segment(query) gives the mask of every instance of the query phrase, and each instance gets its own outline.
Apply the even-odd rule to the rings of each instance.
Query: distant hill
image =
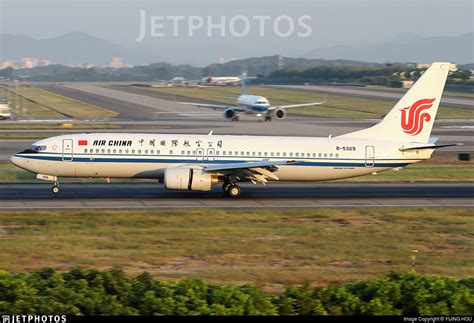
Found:
[[[0,34],[0,42],[2,46],[0,53],[0,61],[11,60],[17,61],[22,58],[29,57],[48,60],[58,64],[71,65],[91,64],[103,66],[109,65],[114,57],[121,57],[125,63],[134,65],[147,64],[161,60],[160,58],[153,55],[138,51],[129,49],[125,47],[91,35],[81,32],[71,32],[58,37],[43,39],[36,39],[28,36],[20,35]]]
[[[242,71],[247,70],[249,75],[254,76],[259,74],[266,75],[278,69],[280,61],[279,55],[274,55],[272,56],[256,57],[238,60],[236,60],[222,64],[212,64],[204,68],[203,71],[204,76],[215,76],[240,75]],[[281,57],[282,68],[287,69],[292,69],[301,70],[321,66],[357,66],[361,67],[372,66],[377,66],[382,65],[377,63],[369,63],[360,61],[344,60],[309,59],[305,58],[301,58]]]
[[[315,49],[303,55],[306,58],[337,59],[347,59],[378,62],[409,62],[430,63],[434,61],[448,61],[459,64],[473,63],[474,52],[474,32],[471,32],[452,37],[423,37],[412,34],[400,34],[389,42],[360,47],[352,46],[338,46]]]

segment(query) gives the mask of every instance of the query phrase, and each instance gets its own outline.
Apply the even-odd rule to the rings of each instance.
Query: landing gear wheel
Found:
[[[241,193],[241,188],[239,186],[235,184],[230,184],[227,189],[227,193],[230,197],[235,198],[237,198]]]
[[[52,191],[54,194],[58,194],[60,191],[59,186],[55,185],[52,187]]]
[[[226,193],[228,192],[228,189],[231,184],[227,182],[224,182],[222,186],[223,191]]]
[[[265,121],[272,121],[272,116],[267,116],[269,115],[265,116]]]
[[[236,116],[232,118],[231,121],[235,121],[238,122],[239,121],[239,117],[237,116]]]

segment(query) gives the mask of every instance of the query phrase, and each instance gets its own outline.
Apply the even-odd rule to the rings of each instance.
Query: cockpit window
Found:
[[[31,154],[40,152],[45,150],[48,148],[45,146],[39,146],[33,145],[23,151],[20,152],[20,154]]]

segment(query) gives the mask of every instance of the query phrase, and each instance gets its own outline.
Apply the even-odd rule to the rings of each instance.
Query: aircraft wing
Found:
[[[241,162],[226,164],[220,164],[208,166],[204,168],[204,172],[222,173],[227,175],[235,180],[240,180],[243,178],[250,180],[254,183],[258,182],[264,184],[268,181],[267,178],[270,178],[274,180],[279,180],[279,178],[273,173],[278,170],[277,166],[295,163],[297,161],[291,160],[276,161],[262,160],[264,161],[252,162]]]
[[[269,110],[284,109],[294,108],[299,107],[304,107],[308,106],[321,105],[326,103],[327,101],[327,96],[326,94],[323,101],[307,103],[298,104],[294,104],[277,106],[273,106],[269,107]]]
[[[238,106],[234,106],[215,104],[207,104],[201,103],[183,102],[178,102],[176,103],[187,105],[191,105],[201,107],[206,107],[216,109],[221,109],[225,110],[230,108],[231,109],[237,111],[244,111],[244,109]]]

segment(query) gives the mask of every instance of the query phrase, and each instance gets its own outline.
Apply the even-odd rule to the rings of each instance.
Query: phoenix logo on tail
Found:
[[[431,118],[430,114],[427,112],[422,113],[422,111],[431,108],[435,99],[435,98],[431,99],[421,99],[415,102],[411,107],[407,107],[400,110],[402,114],[401,122],[401,126],[404,132],[413,136],[419,134],[423,129],[423,125],[425,121],[429,122]]]

